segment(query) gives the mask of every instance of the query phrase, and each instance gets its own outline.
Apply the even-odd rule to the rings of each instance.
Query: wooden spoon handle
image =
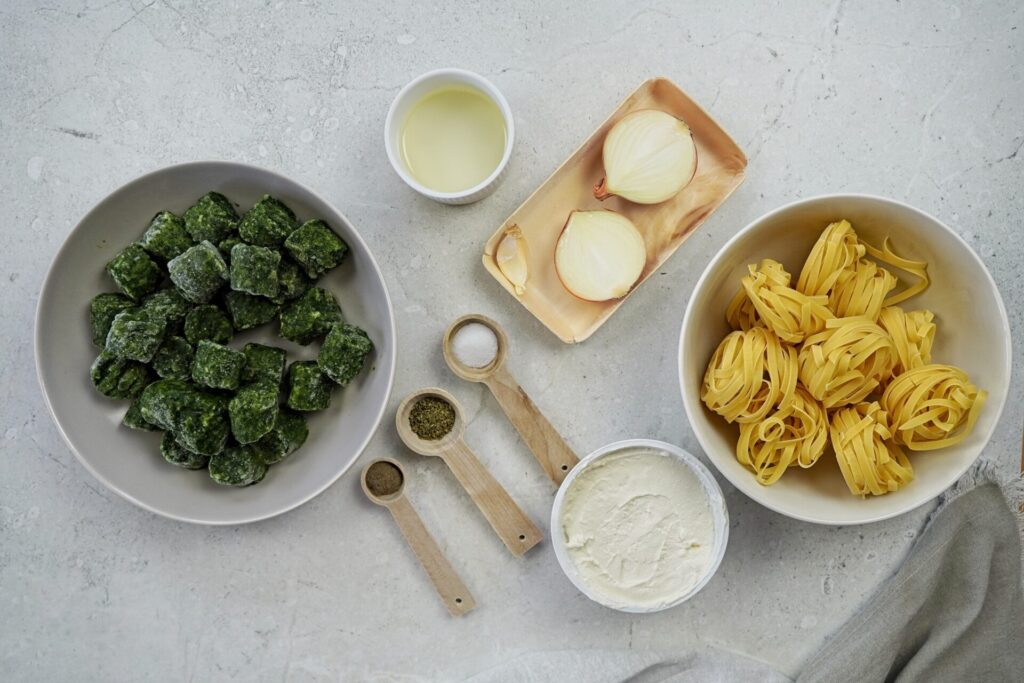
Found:
[[[549,477],[556,485],[560,485],[569,472],[578,461],[578,458],[509,372],[503,366],[490,375],[485,381],[502,409],[521,437]]]
[[[454,569],[443,554],[439,546],[424,525],[420,517],[409,501],[403,496],[388,503],[387,506],[404,536],[446,607],[452,616],[460,616],[475,608],[475,600]]]
[[[442,457],[505,545],[514,555],[521,556],[544,538],[540,531],[525,514],[501,485],[480,462],[475,455],[460,438],[442,453]]]

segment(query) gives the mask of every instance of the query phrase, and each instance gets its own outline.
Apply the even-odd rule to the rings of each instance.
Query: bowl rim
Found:
[[[393,303],[380,267],[362,236],[345,214],[332,203],[303,183],[266,168],[249,163],[221,160],[208,160],[175,163],[155,169],[134,178],[116,188],[94,204],[65,236],[50,262],[38,294],[33,326],[33,353],[37,378],[44,402],[53,422],[64,441],[81,465],[95,478],[110,490],[139,507],[162,517],[182,522],[210,526],[234,526],[266,520],[286,513],[303,505],[322,493],[339,479],[358,461],[366,447],[378,431],[392,394],[397,361],[397,337]],[[71,237],[98,211],[99,207],[115,196],[168,171],[211,166],[242,169],[270,175],[292,184],[329,207],[340,217],[350,229],[358,247],[367,258],[381,283],[387,308],[389,332],[392,340],[388,374],[384,400],[374,419],[372,428],[358,448],[355,457],[332,477],[325,480],[321,486],[302,498],[262,514],[228,519],[210,520],[172,513],[149,504],[117,486],[100,474],[77,449],[52,405],[41,368],[40,357],[43,304],[54,286],[55,266],[67,249]]]
[[[709,460],[722,475],[735,487],[756,503],[784,516],[806,522],[832,526],[853,526],[878,522],[900,516],[932,502],[942,491],[908,508],[855,519],[825,519],[784,509],[772,503],[748,494],[745,485],[719,467],[700,431],[694,427],[693,413],[704,410],[699,401],[694,402],[686,390],[683,359],[686,348],[686,331],[694,314],[695,294],[704,289],[706,283],[732,245],[765,222],[779,214],[802,205],[846,199],[863,200],[898,206],[938,225],[957,241],[981,269],[995,298],[1002,328],[1004,353],[1008,363],[1007,383],[1012,372],[1013,360],[1010,323],[1000,290],[984,262],[963,238],[948,225],[931,214],[900,200],[869,193],[824,193],[788,202],[755,218],[738,231],[721,247],[707,265],[691,291],[680,328],[676,359],[679,386],[687,419],[693,432]],[[978,453],[972,461],[963,465],[943,490],[954,484],[981,456],[990,441],[1003,413],[1008,396],[1004,396]]]
[[[689,600],[703,589],[717,572],[724,558],[730,535],[730,526],[728,508],[724,494],[713,473],[699,458],[680,447],[657,439],[636,438],[616,441],[605,445],[593,451],[579,461],[566,476],[555,495],[550,518],[550,534],[551,542],[559,567],[575,588],[591,600],[607,608],[627,613],[644,614],[660,612],[677,606]],[[646,448],[662,452],[686,465],[697,477],[707,495],[715,526],[715,540],[714,557],[702,579],[687,593],[668,603],[652,607],[615,604],[608,602],[578,578],[575,565],[569,556],[566,548],[560,519],[566,493],[574,480],[595,461],[603,457],[630,448]]]
[[[515,139],[515,126],[511,108],[501,91],[488,79],[475,72],[459,68],[450,67],[431,70],[418,76],[402,87],[389,106],[384,125],[384,139],[386,155],[394,171],[410,187],[426,197],[443,202],[453,202],[467,199],[495,183],[507,166],[510,160]],[[392,141],[392,132],[399,123],[395,119],[398,107],[409,95],[412,90],[423,82],[433,79],[442,79],[454,76],[468,81],[498,106],[506,126],[506,141],[501,160],[492,173],[479,183],[467,189],[453,192],[444,192],[433,190],[419,183],[408,171],[400,159]]]

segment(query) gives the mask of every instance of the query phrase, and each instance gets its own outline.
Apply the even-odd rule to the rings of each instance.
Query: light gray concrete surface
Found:
[[[903,199],[950,222],[982,256],[1002,289],[1016,337],[1024,333],[1021,234],[1024,126],[1024,13],[1017,2],[622,3],[474,3],[461,6],[436,3],[225,2],[53,0],[0,4],[0,176],[3,291],[0,322],[0,664],[5,680],[446,679],[462,677],[530,651],[597,648],[654,649],[668,654],[711,645],[763,659],[790,673],[862,604],[910,546],[928,510],[862,528],[825,528],[792,521],[761,508],[726,485],[734,529],[720,574],[695,601],[657,616],[629,616],[597,607],[570,588],[547,545],[521,560],[510,558],[441,463],[415,459],[385,426],[363,456],[398,456],[411,471],[410,496],[478,598],[479,610],[465,620],[449,620],[383,511],[364,502],[352,472],[308,505],[273,521],[237,528],[211,529],[164,521],[109,493],[76,462],[50,420],[36,384],[31,336],[36,297],[50,258],[79,218],[104,195],[141,173],[178,161],[227,158],[261,164],[311,185],[347,213],[375,251],[394,298],[401,341],[393,408],[404,393],[423,384],[445,385],[464,401],[473,420],[468,438],[535,520],[546,520],[553,491],[483,388],[458,382],[442,364],[438,338],[450,319],[474,309],[504,322],[513,338],[512,369],[580,453],[621,437],[658,437],[700,452],[683,414],[675,377],[676,335],[688,294],[707,260],[741,225],[786,201],[828,191],[865,191]],[[478,258],[484,239],[639,82],[657,73],[672,77],[723,124],[751,158],[746,183],[592,339],[576,348],[562,345],[486,275]],[[518,141],[507,178],[493,197],[465,209],[440,206],[413,194],[389,169],[382,146],[383,116],[398,88],[421,71],[451,65],[479,71],[502,88],[517,115]],[[1018,377],[987,456],[1009,471],[1017,465],[1024,386]]]

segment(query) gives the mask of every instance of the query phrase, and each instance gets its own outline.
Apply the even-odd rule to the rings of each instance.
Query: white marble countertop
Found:
[[[657,437],[700,452],[683,414],[675,377],[678,326],[691,288],[707,260],[742,224],[791,199],[832,191],[864,191],[905,200],[946,220],[979,252],[1000,285],[1016,336],[1024,335],[1021,230],[1024,178],[1024,13],[1018,2],[954,3],[888,2],[699,3],[653,2],[624,11],[602,1],[559,10],[545,2],[448,4],[398,2],[351,8],[326,2],[141,2],[17,0],[0,5],[0,186],[4,198],[0,386],[0,665],[7,680],[247,679],[404,680],[461,678],[527,651],[625,647],[670,653],[712,645],[765,660],[790,673],[855,611],[911,545],[928,509],[862,528],[828,528],[791,521],[761,508],[724,483],[734,525],[729,550],[718,575],[696,600],[659,615],[633,616],[602,609],[571,589],[547,545],[520,561],[507,554],[441,463],[415,459],[385,427],[363,456],[399,456],[411,471],[410,496],[478,598],[479,609],[465,620],[449,619],[385,513],[364,501],[352,472],[311,503],[278,519],[239,528],[202,528],[157,518],[107,491],[78,464],[48,417],[36,384],[31,338],[36,297],[51,256],[78,219],[104,195],[141,173],[175,162],[217,158],[258,163],[309,184],[345,211],[367,240],[386,273],[402,340],[392,410],[404,393],[423,384],[442,384],[464,401],[473,422],[469,439],[536,521],[547,519],[551,488],[483,387],[456,381],[442,362],[437,341],[449,320],[472,309],[497,317],[513,335],[512,369],[576,450],[583,453],[620,437]],[[745,184],[589,342],[565,347],[508,296],[481,268],[479,254],[483,241],[627,93],[652,74],[671,77],[714,114],[751,159]],[[436,205],[407,189],[389,168],[382,147],[382,119],[398,88],[425,69],[455,65],[484,73],[502,89],[516,113],[518,140],[507,178],[493,197],[465,209]],[[1006,412],[986,455],[1008,471],[1017,465],[1024,384],[1016,377]]]

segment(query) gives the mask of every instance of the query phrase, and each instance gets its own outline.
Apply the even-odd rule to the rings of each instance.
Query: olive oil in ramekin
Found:
[[[503,157],[507,139],[507,132],[503,115],[495,102],[481,91],[468,86],[450,85],[428,93],[412,106],[401,128],[400,145],[402,160],[413,177],[423,186],[437,192],[460,192],[471,188],[486,180],[499,165]]]

